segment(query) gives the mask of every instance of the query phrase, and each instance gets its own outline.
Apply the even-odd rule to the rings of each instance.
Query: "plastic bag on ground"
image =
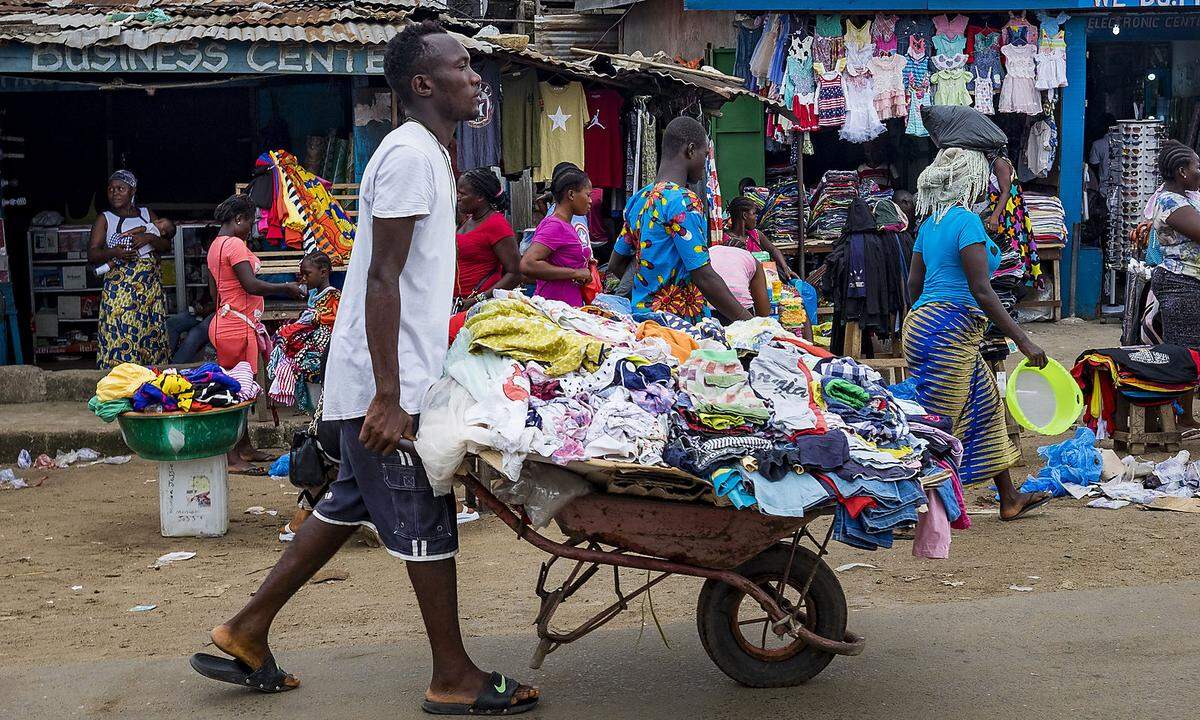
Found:
[[[1045,465],[1036,476],[1030,476],[1020,488],[1020,492],[1051,492],[1056,498],[1069,494],[1062,483],[1071,483],[1085,487],[1099,482],[1103,463],[1100,452],[1096,448],[1096,435],[1090,428],[1079,427],[1074,437],[1060,443],[1039,448],[1037,452],[1045,460]]]
[[[277,477],[285,477],[289,476],[290,468],[290,453],[284,453],[270,466],[269,471],[270,476]]]
[[[1008,137],[991,119],[973,108],[965,106],[935,105],[923,107],[921,113],[923,122],[934,145],[940,149],[957,148],[979,151],[987,154],[1005,149],[1008,144]]]

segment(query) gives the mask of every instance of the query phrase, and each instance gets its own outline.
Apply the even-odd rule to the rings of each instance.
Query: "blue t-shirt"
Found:
[[[633,257],[635,269],[632,303],[634,319],[639,319],[656,312],[667,312],[693,322],[710,315],[703,293],[691,281],[690,272],[709,264],[707,235],[708,221],[702,205],[694,193],[672,182],[660,182],[643,188],[628,200],[624,215],[624,227],[614,246],[614,253]]]
[[[988,236],[979,216],[961,207],[954,207],[938,222],[932,216],[920,225],[913,253],[921,253],[925,267],[925,276],[922,294],[914,304],[913,309],[932,302],[949,302],[975,308],[980,307],[971,293],[959,253],[963,249],[977,243],[984,244],[988,262],[989,277],[999,266],[1001,259],[1000,249]]]

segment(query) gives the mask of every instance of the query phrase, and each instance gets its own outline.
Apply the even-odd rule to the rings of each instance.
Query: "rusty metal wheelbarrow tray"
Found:
[[[509,507],[492,493],[485,482],[471,473],[459,476],[466,487],[520,537],[550,555],[584,564],[631,568],[663,574],[638,591],[645,591],[668,575],[688,575],[731,585],[757,601],[767,614],[777,634],[790,634],[825,652],[838,655],[858,655],[863,651],[864,639],[847,632],[844,639],[824,638],[803,627],[803,613],[784,610],[768,590],[734,571],[739,566],[791,537],[793,553],[806,524],[828,512],[815,513],[801,518],[768,516],[752,510],[594,492],[574,499],[554,518],[568,540],[559,543],[537,532],[518,510]],[[687,475],[678,470],[598,461],[566,465],[566,469],[596,482],[596,475],[609,475],[620,470]],[[570,642],[612,618],[608,616],[573,633],[556,636],[548,630],[548,616],[539,623],[539,633],[558,642]],[[500,453],[480,451],[479,459],[496,471],[500,466]],[[569,590],[552,605],[571,595]],[[623,597],[620,606],[637,592]],[[545,603],[547,594],[538,589]],[[611,546],[614,550],[601,549],[601,545]]]

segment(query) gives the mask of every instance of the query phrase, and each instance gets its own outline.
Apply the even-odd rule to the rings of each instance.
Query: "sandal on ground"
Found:
[[[285,683],[288,674],[279,668],[273,656],[268,655],[260,669],[254,670],[239,660],[215,656],[203,653],[198,653],[191,656],[189,663],[194,670],[201,675],[210,679],[250,688],[257,691],[267,693],[278,693],[292,690],[299,686]]]
[[[290,542],[294,540],[295,536],[295,531],[291,529],[289,522],[280,531],[278,535],[279,541],[282,543]]]
[[[1048,495],[1039,500],[1033,502],[1027,505],[1023,508],[1016,515],[1007,518],[1002,515],[1000,516],[1000,520],[1006,522],[1014,521],[1023,517],[1028,513],[1044,505],[1054,498]]]
[[[1200,427],[1196,427],[1194,428],[1188,428],[1181,433],[1181,440],[1189,440],[1200,439]]]
[[[497,716],[518,714],[530,711],[539,704],[540,696],[513,703],[513,698],[520,687],[520,683],[493,671],[488,684],[480,692],[472,704],[455,703],[444,703],[425,700],[422,704],[422,709],[428,714],[466,716],[470,715]]]
[[[457,524],[460,525],[476,521],[480,519],[480,514],[476,511],[467,509],[462,512],[457,513]]]

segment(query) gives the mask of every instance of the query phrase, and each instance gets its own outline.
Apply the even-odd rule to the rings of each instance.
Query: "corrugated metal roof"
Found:
[[[574,47],[581,47],[615,53],[619,48],[619,30],[620,14],[591,14],[566,13],[560,14],[534,16],[534,46],[543,53],[569,61],[577,59],[570,49]]]
[[[141,50],[156,45],[203,39],[234,41],[289,41],[332,42],[371,45],[386,43],[410,17],[436,17],[449,28],[469,33],[479,29],[476,23],[448,14],[443,3],[406,0],[143,0],[136,2],[58,0],[35,2],[28,0],[0,0],[0,39],[33,44],[53,44],[76,48],[98,45],[121,45]]]

